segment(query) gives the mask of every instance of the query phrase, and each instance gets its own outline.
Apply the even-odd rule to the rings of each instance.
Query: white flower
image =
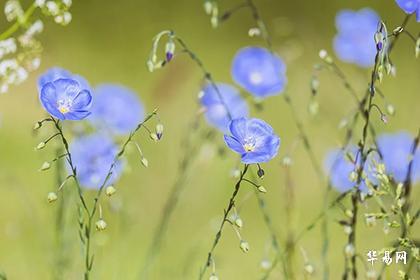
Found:
[[[10,38],[2,41],[0,41],[0,58],[4,57],[5,55],[10,54],[16,52],[17,47],[16,46],[16,42],[14,38]]]
[[[58,15],[59,11],[59,8],[57,4],[53,1],[47,1],[46,3],[46,7],[49,13],[54,16]]]
[[[43,7],[45,4],[45,0],[35,0],[35,6],[39,7]]]

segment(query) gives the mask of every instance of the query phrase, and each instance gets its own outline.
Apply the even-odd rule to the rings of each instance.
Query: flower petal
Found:
[[[227,146],[234,151],[240,154],[246,153],[242,145],[233,137],[226,135],[224,135],[224,139]]]
[[[416,0],[396,0],[396,2],[398,5],[405,13],[410,14],[414,12],[418,9],[419,6],[419,2]]]
[[[85,110],[89,108],[91,104],[92,98],[92,96],[88,90],[83,90],[79,92],[73,101],[73,103],[71,109],[72,111]]]
[[[240,119],[236,119],[232,120],[229,126],[230,131],[233,137],[234,137],[241,143],[242,143],[241,139],[242,140],[246,137],[247,133],[247,119],[245,118],[238,118]]]
[[[57,109],[57,93],[56,88],[53,83],[48,82],[44,85],[41,90],[39,96],[40,101],[46,111],[53,116],[61,120],[65,119],[64,115]]]

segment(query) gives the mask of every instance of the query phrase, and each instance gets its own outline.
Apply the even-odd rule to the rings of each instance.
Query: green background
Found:
[[[37,99],[36,78],[51,66],[60,66],[86,77],[92,85],[104,82],[118,82],[136,90],[149,112],[157,106],[166,131],[161,143],[152,143],[145,133],[139,138],[150,166],[143,168],[135,151],[128,154],[129,170],[116,185],[118,193],[110,199],[103,197],[104,217],[108,224],[107,230],[94,235],[95,263],[93,273],[94,279],[137,279],[163,205],[176,176],[182,151],[180,142],[197,111],[196,98],[202,84],[202,75],[194,63],[185,56],[179,56],[166,67],[150,74],[145,66],[153,36],[163,29],[173,29],[196,52],[217,81],[233,83],[230,74],[231,59],[239,48],[249,45],[265,45],[261,38],[248,38],[248,29],[255,26],[249,10],[242,10],[217,29],[211,27],[209,17],[205,15],[202,1],[185,0],[167,1],[135,1],[87,0],[74,2],[71,11],[73,19],[68,27],[57,26],[51,18],[44,18],[45,29],[40,38],[44,48],[41,67],[23,84],[0,96],[0,270],[5,271],[10,279],[52,279],[58,267],[56,217],[62,198],[53,205],[46,203],[46,194],[58,186],[53,170],[43,173],[37,171],[43,162],[54,157],[53,144],[38,153],[33,148],[53,131],[46,127],[36,136],[32,130],[33,123],[46,116]],[[310,98],[309,84],[315,62],[319,63],[318,52],[322,47],[332,53],[332,39],[335,33],[334,18],[337,11],[343,8],[357,9],[367,6],[374,7],[390,27],[397,26],[406,17],[393,1],[366,0],[352,1],[305,0],[285,1],[262,0],[255,1],[273,39],[274,49],[286,60],[288,83],[286,91],[292,97],[312,143],[319,163],[330,148],[340,146],[345,132],[337,129],[339,121],[355,107],[353,101],[336,77],[326,71],[320,75],[320,113],[315,117],[308,116],[307,109]],[[222,135],[218,133],[213,140],[203,142],[194,160],[185,189],[181,194],[159,256],[151,269],[151,279],[195,279],[204,262],[234,183],[229,173],[238,161],[237,156],[227,149],[222,157],[217,151],[223,146]],[[325,186],[319,185],[301,142],[293,149],[298,133],[292,120],[291,111],[280,95],[266,100],[263,112],[252,108],[252,114],[269,122],[281,138],[282,143],[278,157],[264,166],[267,205],[283,249],[288,231],[299,232],[321,211]],[[273,252],[269,250],[269,237],[251,187],[244,184],[238,201],[244,225],[242,235],[251,245],[248,255],[240,251],[238,239],[231,227],[225,227],[222,240],[215,252],[216,270],[221,279],[257,279],[261,274],[260,262],[267,255],[273,258]],[[402,37],[392,56],[397,68],[397,78],[386,77],[380,86],[388,101],[396,107],[396,114],[385,126],[374,113],[373,122],[379,132],[405,130],[416,134],[419,123],[419,61],[414,58],[414,44],[406,37]],[[65,228],[58,233],[64,240],[65,263],[64,279],[81,279],[83,270],[82,255],[77,234],[77,213],[75,191],[72,185],[67,185],[65,195]],[[294,261],[295,279],[303,279],[303,260],[299,247],[304,249],[315,268],[314,279],[321,279],[321,231],[318,225],[297,245]],[[336,221],[343,217],[341,210],[330,211],[330,240],[329,261],[332,279],[340,278],[344,265],[343,248],[346,236]],[[395,234],[383,235],[381,222],[372,229],[365,226],[361,217],[358,232],[359,269],[364,272],[365,255],[368,250],[381,250]],[[292,221],[286,221],[285,171],[280,163],[282,156],[293,148],[291,174],[294,196]],[[338,62],[361,97],[369,81],[369,70]],[[221,10],[234,6],[239,1],[221,1]],[[416,35],[419,31],[418,24],[412,19],[408,27]],[[413,193],[414,205],[418,205],[420,192],[417,185]],[[362,214],[376,208],[371,203],[361,206]],[[272,279],[281,279],[281,271],[278,267],[272,274]],[[1,15],[0,31],[9,26]],[[394,269],[389,272],[388,279],[397,279]],[[356,132],[356,139],[360,138],[361,126]],[[383,106],[384,102],[378,98],[378,105]],[[419,233],[419,226],[413,232]]]

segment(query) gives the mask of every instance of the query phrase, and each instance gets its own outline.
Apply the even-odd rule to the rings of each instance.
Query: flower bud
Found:
[[[319,104],[316,100],[312,100],[309,104],[308,107],[308,111],[311,116],[313,116],[317,115],[317,114],[319,110]]]
[[[283,166],[287,166],[286,167],[291,165],[292,164],[292,160],[289,156],[285,156],[282,160],[282,162]]]
[[[105,192],[108,197],[111,197],[114,193],[115,195],[116,190],[112,185],[107,187]]]
[[[418,58],[420,54],[420,38],[418,38],[416,42],[415,53],[416,58]]]
[[[261,186],[260,186],[257,188],[259,192],[264,193],[268,192],[267,191],[265,187]]]
[[[239,228],[242,228],[243,226],[243,222],[241,218],[240,217],[236,217],[234,221],[235,225]]]
[[[270,260],[266,259],[265,259],[261,261],[260,265],[263,270],[268,270],[270,269],[272,265]]]
[[[49,192],[47,196],[47,199],[49,203],[55,202],[58,198],[57,194],[54,192]]]
[[[366,225],[369,227],[374,227],[376,224],[376,217],[374,216],[367,216],[365,222],[366,220]]]
[[[162,124],[160,123],[156,125],[156,133],[159,140],[162,138],[164,128]]]
[[[348,218],[353,218],[353,214],[354,215],[352,211],[349,209],[348,208],[345,212],[346,216],[350,217]]]
[[[40,169],[40,171],[45,171],[49,169],[50,169],[51,165],[50,163],[46,161],[46,162],[43,163]]]
[[[352,232],[353,231],[351,227],[347,225],[345,226],[344,227],[344,233],[348,235],[350,235]]]
[[[206,0],[204,3],[204,9],[206,14],[209,15],[212,13],[213,5],[212,1],[210,0]]]
[[[149,71],[149,72],[153,72],[155,68],[155,67],[154,63],[150,60],[148,60],[147,63],[147,67]]]
[[[395,109],[393,105],[391,104],[387,104],[386,109],[387,113],[392,116],[395,114]]]
[[[166,61],[169,62],[173,57],[175,50],[175,43],[171,40],[170,40],[166,43],[165,47]]]
[[[33,130],[35,130],[39,129],[42,125],[42,123],[38,121],[38,122],[35,123],[33,127]]]
[[[45,142],[41,142],[37,145],[36,150],[40,150],[43,149],[46,145],[46,143]]]
[[[254,28],[250,28],[248,32],[249,37],[253,37],[260,36],[261,34],[261,30],[257,27],[252,27]]]
[[[388,119],[386,115],[385,114],[381,114],[381,121],[386,124],[388,123]]]
[[[261,168],[259,168],[257,172],[257,174],[259,178],[263,178],[265,174],[264,170]]]
[[[402,32],[403,32],[404,28],[403,30],[403,27],[399,26],[397,27],[393,30],[393,34],[396,35]]]
[[[241,240],[240,243],[240,249],[245,253],[247,253],[249,250],[249,246],[248,242],[247,242],[243,240]]]
[[[304,267],[305,272],[310,275],[311,275],[313,274],[315,269],[314,269],[313,265],[309,264],[306,264]]]
[[[107,225],[107,223],[102,219],[101,219],[97,221],[95,225],[96,225],[96,229],[99,231],[102,231],[106,229]]]
[[[354,244],[347,244],[345,247],[345,253],[347,257],[353,257],[355,253],[355,249],[353,245]]]

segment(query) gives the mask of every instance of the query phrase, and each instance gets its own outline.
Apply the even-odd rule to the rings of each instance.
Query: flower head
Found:
[[[228,147],[237,153],[241,155],[242,162],[247,164],[267,162],[276,156],[280,145],[280,138],[274,134],[272,127],[262,120],[253,118],[241,118],[237,119],[234,119],[230,124],[229,128],[231,136],[225,134],[224,139]]]
[[[80,120],[85,118],[90,114],[89,110],[92,102],[92,96],[88,90],[83,88],[79,82],[73,79],[62,78],[49,82],[48,82],[42,86],[39,96],[41,103],[46,111],[53,116],[61,120]]]
[[[331,185],[341,192],[344,192],[349,190],[357,185],[357,171],[360,167],[361,159],[358,148],[352,145],[343,150],[344,149],[332,149],[327,155],[324,162],[324,166],[329,178]],[[363,171],[366,177],[363,176],[359,187],[361,191],[368,192],[368,188],[366,184],[366,179],[370,181],[373,184],[377,184],[375,163],[379,162],[378,154],[370,153],[364,166]]]
[[[334,49],[338,57],[345,62],[352,63],[362,67],[369,67],[373,65],[376,52],[376,47],[374,38],[380,19],[376,12],[373,9],[365,8],[358,11],[346,10],[340,11],[336,16],[336,26],[338,33],[334,39]]]
[[[235,82],[255,96],[261,98],[279,94],[283,91],[287,81],[285,74],[286,70],[286,67],[282,59],[265,48],[257,47],[245,47],[238,51],[233,60],[231,72]]]
[[[417,22],[420,22],[420,0],[396,0],[396,2],[398,5],[405,13],[410,14],[415,13]]]
[[[72,160],[77,172],[77,177],[82,186],[88,188],[97,189],[103,184],[111,166],[113,163],[118,152],[118,148],[111,139],[104,134],[92,134],[94,135],[85,136],[75,139],[70,146],[70,151],[72,158]],[[121,176],[122,164],[119,160],[113,168],[112,173],[106,184],[111,185]]]
[[[103,84],[96,87],[94,91],[95,102],[92,107],[92,115],[88,118],[94,125],[118,135],[127,134],[134,130],[137,126],[144,118],[144,108],[136,93],[129,89],[120,85],[112,84]]]
[[[234,119],[248,116],[248,107],[246,102],[241,97],[237,89],[230,85],[221,83],[218,83],[216,86],[223,100],[221,100],[217,92],[213,86],[209,84],[204,87],[202,91],[203,95],[200,97],[200,101],[205,109],[205,117],[209,123],[225,133],[229,131],[229,125],[231,118]]]
[[[405,132],[399,132],[395,133],[378,135],[377,142],[378,148],[382,156],[383,162],[385,166],[385,170],[387,174],[392,176],[396,181],[401,183],[405,181],[409,170],[410,156],[411,158],[414,141],[413,137],[409,134]],[[411,180],[415,182],[420,179],[420,149],[417,147],[413,160],[413,164],[411,176]]]

